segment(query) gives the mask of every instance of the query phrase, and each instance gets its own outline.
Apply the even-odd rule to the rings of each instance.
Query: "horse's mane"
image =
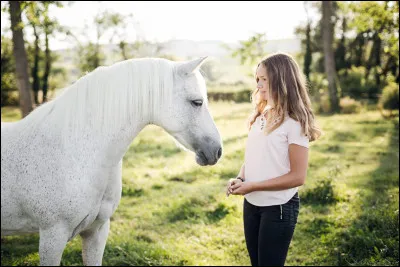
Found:
[[[86,127],[90,127],[107,134],[107,132],[121,126],[125,123],[140,120],[145,116],[152,121],[162,103],[171,101],[173,86],[174,66],[172,61],[159,58],[143,58],[126,60],[107,67],[100,67],[82,77],[64,90],[59,96],[37,108],[22,121],[26,127],[34,127],[42,121],[48,123],[54,123],[61,126],[64,132],[77,133]]]

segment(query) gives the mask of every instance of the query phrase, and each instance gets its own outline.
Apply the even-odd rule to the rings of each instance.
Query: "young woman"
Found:
[[[315,120],[307,90],[305,78],[294,59],[290,55],[283,53],[277,53],[267,57],[259,63],[256,72],[257,87],[251,96],[255,109],[249,120],[249,131],[245,154],[245,161],[236,179],[231,179],[227,186],[227,195],[244,195],[243,214],[245,239],[252,266],[284,265],[289,247],[297,221],[299,210],[300,200],[298,194],[298,187],[304,184],[306,178],[308,163],[308,151],[309,143],[319,138],[321,132],[315,124]]]

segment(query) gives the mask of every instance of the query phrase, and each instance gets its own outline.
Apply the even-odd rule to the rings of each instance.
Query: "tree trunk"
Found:
[[[48,80],[51,67],[51,56],[49,46],[49,33],[47,29],[45,29],[45,71],[43,77],[43,89],[42,87],[43,93],[43,103],[47,101],[48,85]]]
[[[362,66],[363,64],[363,52],[365,41],[365,39],[363,35],[365,33],[359,33],[356,38],[355,41],[354,45],[355,47],[355,56],[354,63],[356,67]]]
[[[29,80],[28,65],[26,52],[24,44],[24,40],[23,36],[21,14],[21,1],[9,1],[10,7],[10,14],[12,34],[13,46],[13,51],[15,59],[16,65],[16,72],[19,90],[19,99],[22,116],[23,117],[27,116],[33,109],[31,93],[31,88]]]
[[[395,77],[396,77],[398,70],[397,61],[395,56],[391,55],[388,54],[388,59],[383,69],[382,70],[382,77],[386,77],[389,72]]]
[[[347,76],[347,71],[348,65],[346,59],[346,40],[345,35],[347,28],[346,23],[346,19],[347,18],[343,17],[342,22],[342,36],[335,53],[336,63],[336,71],[343,69],[345,70],[344,76]]]
[[[333,50],[333,26],[331,22],[332,11],[331,6],[331,1],[322,1],[322,15],[323,37],[324,59],[324,63],[325,71],[327,76],[331,107],[331,111],[335,112],[339,111],[339,104],[337,92],[336,75],[336,71],[334,55]]]
[[[100,65],[99,52],[100,48],[99,50],[99,45],[96,45],[96,50],[95,50],[96,52],[94,60],[94,67],[93,71],[95,69]]]
[[[310,82],[310,72],[312,60],[311,41],[311,27],[310,22],[307,23],[306,32],[306,48],[304,62],[304,72],[308,82],[309,80]]]
[[[373,43],[372,46],[369,56],[366,62],[366,68],[365,79],[368,80],[372,66],[373,66],[374,55],[374,51],[376,48],[376,44],[377,44],[375,40],[376,39],[375,35],[379,33],[374,33],[373,37],[372,38]]]
[[[34,44],[34,65],[32,69],[33,87],[34,97],[34,101],[37,106],[39,103],[38,95],[39,91],[39,79],[38,75],[39,55],[39,50],[40,52],[39,43],[39,36],[35,25],[32,25],[33,27],[35,39]]]
[[[121,50],[121,54],[124,60],[127,60],[128,58],[126,48],[127,50],[127,43],[125,41],[121,41],[119,44],[120,50]]]
[[[381,66],[381,51],[382,41],[378,34],[376,37],[375,43],[376,41],[376,48],[373,52],[375,57],[375,81],[378,87],[381,83],[380,80],[380,76],[381,74],[379,70]]]

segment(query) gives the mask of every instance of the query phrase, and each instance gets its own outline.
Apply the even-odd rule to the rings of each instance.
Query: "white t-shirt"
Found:
[[[258,182],[278,177],[290,172],[289,148],[289,144],[297,144],[309,148],[309,141],[308,137],[302,134],[301,124],[297,121],[287,116],[282,124],[267,136],[261,128],[261,114],[253,124],[248,135],[245,153],[245,181]],[[265,206],[280,205],[288,202],[298,190],[298,186],[294,188],[277,191],[254,191],[244,196],[248,202],[257,206]]]

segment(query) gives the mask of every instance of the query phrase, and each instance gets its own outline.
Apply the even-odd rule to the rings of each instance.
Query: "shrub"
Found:
[[[306,204],[329,204],[337,202],[339,199],[336,193],[333,185],[331,179],[325,179],[320,181],[319,181],[315,187],[307,190],[302,194],[302,201]]]
[[[376,99],[376,96],[379,90],[379,86],[375,84],[375,82],[365,78],[366,74],[366,68],[362,66],[358,67],[352,66],[352,68],[347,70],[339,70],[338,75],[339,81],[342,92],[342,96],[348,96],[355,99],[360,99],[365,98]]]
[[[329,96],[330,95],[326,94],[320,97],[319,112],[325,113],[329,113],[331,110],[331,106]]]
[[[389,84],[383,89],[383,91],[381,97],[380,96],[379,106],[384,109],[391,110],[398,110],[399,108],[399,85],[393,82]]]
[[[345,97],[340,99],[340,108],[342,113],[347,114],[358,113],[360,112],[362,107],[361,103],[349,97]]]
[[[252,91],[249,89],[244,89],[240,91],[234,93],[233,98],[233,100],[237,103],[248,102],[252,101],[250,99]]]

